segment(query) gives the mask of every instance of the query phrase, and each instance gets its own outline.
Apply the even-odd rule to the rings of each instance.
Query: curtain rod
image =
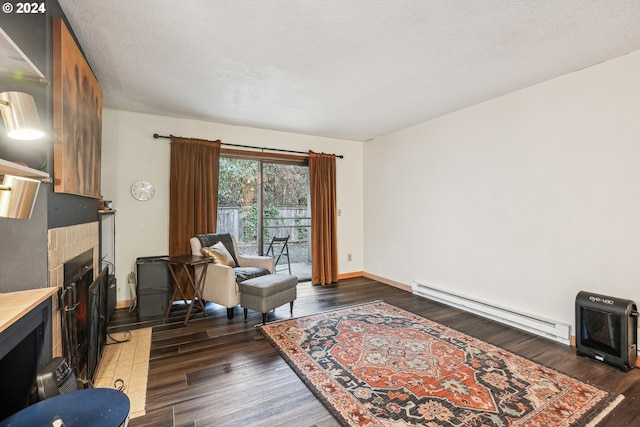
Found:
[[[262,150],[266,150],[280,152],[294,153],[297,154],[308,155],[308,152],[306,152],[291,150],[273,148],[261,147],[245,145],[225,143],[221,143],[221,145],[230,146],[236,147],[247,148]],[[153,137],[156,139],[161,138],[170,140],[171,136],[160,135],[154,132]],[[336,155],[336,157],[341,159],[345,156],[341,155]]]

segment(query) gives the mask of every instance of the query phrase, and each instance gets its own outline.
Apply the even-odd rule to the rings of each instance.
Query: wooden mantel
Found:
[[[0,293],[0,333],[1,333],[48,298],[49,298],[57,292],[57,288],[52,287],[6,293]]]

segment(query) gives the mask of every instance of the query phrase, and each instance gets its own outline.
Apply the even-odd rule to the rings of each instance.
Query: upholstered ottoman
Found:
[[[288,302],[290,303],[290,311],[292,315],[293,303],[297,296],[297,290],[296,288],[298,280],[296,276],[280,274],[270,274],[243,281],[239,285],[241,302],[240,303],[244,310],[244,316],[247,320],[247,310],[251,309],[262,313],[263,324],[266,323],[266,316],[267,312]]]

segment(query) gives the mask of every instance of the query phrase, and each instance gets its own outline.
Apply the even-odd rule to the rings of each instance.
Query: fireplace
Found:
[[[94,281],[93,260],[93,250],[89,250],[65,262],[64,267],[64,283],[60,293],[60,300],[59,305],[62,310],[61,322],[62,330],[63,351],[74,370],[78,379],[91,384],[94,377],[106,339],[107,285],[108,287],[108,267],[102,270]]]

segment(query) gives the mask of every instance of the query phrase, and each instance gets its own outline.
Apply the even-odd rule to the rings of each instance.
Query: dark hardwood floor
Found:
[[[339,425],[254,326],[261,323],[261,314],[250,311],[248,321],[244,320],[241,309],[236,309],[235,319],[227,320],[225,307],[207,304],[208,318],[197,312],[187,326],[183,326],[185,308],[174,307],[169,319],[153,318],[140,321],[126,309],[117,309],[109,327],[111,332],[153,326],[147,394],[146,415],[130,420],[131,427],[157,426],[264,426],[321,427]],[[298,297],[294,305],[294,316],[301,316],[374,300],[382,300],[508,350],[582,380],[625,395],[624,399],[612,413],[600,423],[599,427],[625,427],[640,426],[640,368],[626,373],[599,362],[576,356],[574,348],[481,318],[366,278],[341,280],[337,285],[316,288],[305,282],[298,285]],[[285,319],[290,317],[288,304],[269,314],[269,319]]]

